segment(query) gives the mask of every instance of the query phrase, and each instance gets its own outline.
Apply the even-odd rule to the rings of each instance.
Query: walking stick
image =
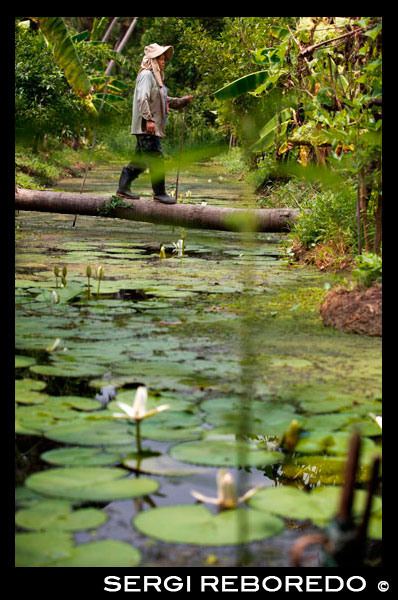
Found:
[[[183,140],[185,124],[186,112],[186,105],[183,110],[184,111],[183,118],[181,134],[180,139],[180,143],[178,159],[177,168],[176,185],[175,196],[178,201],[178,189],[179,179],[180,163],[181,153],[182,155]]]

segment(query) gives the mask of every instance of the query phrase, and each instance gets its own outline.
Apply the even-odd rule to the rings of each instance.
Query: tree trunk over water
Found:
[[[293,209],[242,209],[226,207],[185,204],[165,205],[149,199],[129,200],[120,198],[116,201],[106,196],[98,195],[20,189],[15,191],[15,210],[21,210],[118,218],[123,219],[189,228],[234,231],[285,232],[289,230],[294,221],[299,216],[300,211]]]

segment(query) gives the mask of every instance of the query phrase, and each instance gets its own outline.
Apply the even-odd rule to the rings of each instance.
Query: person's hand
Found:
[[[154,135],[155,133],[155,122],[151,121],[148,120],[146,123],[146,130],[148,134]]]
[[[194,96],[192,95],[188,95],[183,98],[186,99],[188,102],[189,103],[191,102]]]

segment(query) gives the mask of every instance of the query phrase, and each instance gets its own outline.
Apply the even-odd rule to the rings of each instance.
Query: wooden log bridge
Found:
[[[282,232],[288,231],[301,212],[294,209],[244,209],[206,205],[177,203],[173,205],[167,205],[148,199],[131,200],[101,195],[70,193],[38,190],[16,189],[15,194],[15,209],[20,210],[92,216],[108,217],[188,228],[233,231]]]

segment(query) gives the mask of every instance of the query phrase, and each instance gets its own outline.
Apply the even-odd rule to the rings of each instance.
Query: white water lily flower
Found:
[[[173,252],[176,252],[178,257],[182,257],[183,255],[183,251],[184,243],[182,239],[178,240],[177,244],[173,242],[173,246],[174,246]]]
[[[125,414],[113,413],[113,418],[130,419],[138,421],[142,420],[164,411],[170,408],[170,405],[162,405],[152,410],[148,411],[146,407],[147,405],[147,389],[144,385],[137,388],[133,406],[120,401],[116,403],[123,410]]]
[[[192,194],[190,190],[189,189],[186,193],[186,197],[189,198],[191,198]]]
[[[227,469],[219,469],[217,476],[217,498],[208,497],[194,490],[191,493],[193,497],[202,502],[218,505],[219,507],[226,508],[236,508],[238,504],[240,504],[244,502],[254,495],[263,486],[261,485],[251,489],[242,496],[237,498],[233,476]]]
[[[382,429],[382,416],[377,416],[373,413],[369,413],[369,416],[373,419],[380,429],[381,431]]]
[[[60,298],[59,294],[55,291],[52,291],[52,299],[55,304],[56,304],[60,302]]]
[[[201,203],[202,206],[207,206],[207,202],[204,201],[202,202]]]

